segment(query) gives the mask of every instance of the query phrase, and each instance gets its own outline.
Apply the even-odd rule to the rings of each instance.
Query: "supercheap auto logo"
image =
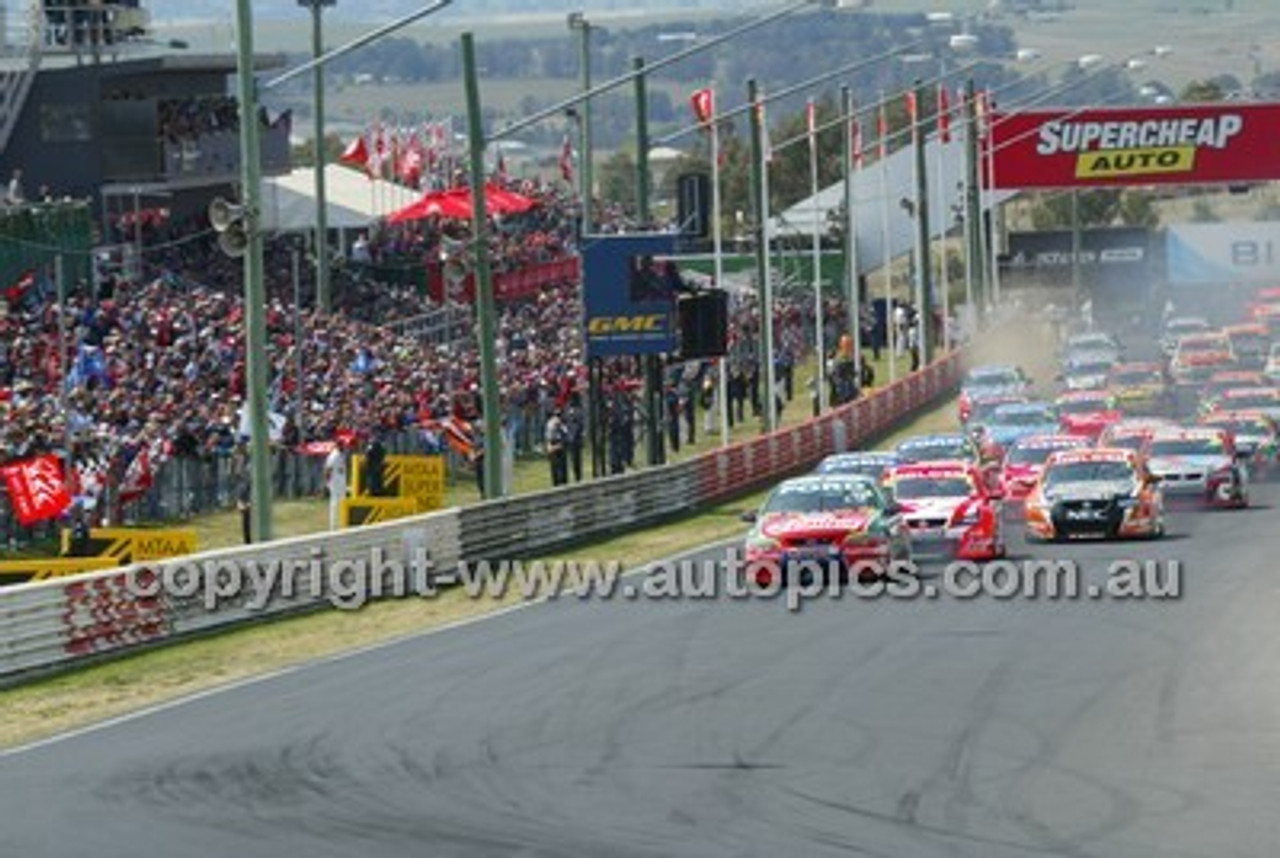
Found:
[[[1084,121],[1054,120],[1041,125],[1036,152],[1043,156],[1076,154],[1075,178],[1090,179],[1194,172],[1198,152],[1209,150],[1224,151],[1244,127],[1244,118],[1238,114],[1223,114],[1205,118],[1189,117],[1117,121]]]

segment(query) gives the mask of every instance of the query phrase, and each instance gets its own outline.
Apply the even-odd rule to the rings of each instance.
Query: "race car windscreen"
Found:
[[[1110,380],[1112,384],[1123,386],[1133,386],[1149,384],[1160,384],[1163,380],[1159,373],[1148,370],[1135,371],[1121,372],[1113,375]]]
[[[1024,410],[997,409],[992,421],[995,425],[1021,427],[1051,424],[1056,422],[1056,416],[1050,409]]]
[[[1053,452],[1063,448],[1059,447],[1033,446],[1016,446],[1006,454],[1006,463],[1012,465],[1042,465]]]
[[[868,508],[881,508],[883,504],[881,495],[870,485],[858,481],[833,485],[805,484],[781,485],[769,496],[762,510],[763,514],[778,513],[816,513]]]
[[[910,500],[940,498],[966,498],[972,495],[974,490],[973,484],[966,477],[910,477],[896,481],[894,492],[896,498],[900,500]]]
[[[1108,372],[1113,364],[1106,361],[1090,361],[1092,362],[1074,363],[1068,366],[1065,371],[1065,375],[1070,378],[1090,377],[1093,376],[1104,375]]]
[[[1022,380],[1017,373],[1011,370],[1002,370],[998,371],[986,372],[970,376],[965,383],[965,387],[971,389],[992,388],[1013,387],[1021,384]]]
[[[868,461],[861,461],[857,462],[840,462],[824,464],[820,470],[822,474],[864,476],[876,479],[880,478],[887,467],[888,463],[883,463]]]
[[[1192,337],[1180,341],[1178,347],[1179,354],[1194,354],[1229,350],[1229,342],[1218,338]]]
[[[1270,409],[1280,407],[1280,397],[1263,393],[1227,397],[1227,401],[1233,410]]]
[[[1212,438],[1194,439],[1158,439],[1153,441],[1150,447],[1150,455],[1154,457],[1204,456],[1223,455],[1224,447],[1220,439]]]
[[[1269,434],[1265,424],[1255,421],[1241,420],[1233,421],[1212,421],[1212,425],[1222,429],[1238,437],[1264,437]]]
[[[1047,469],[1044,479],[1045,488],[1071,483],[1088,482],[1116,482],[1134,479],[1133,469],[1128,463],[1114,461],[1097,461],[1093,462],[1074,462],[1058,464]]]
[[[958,439],[954,441],[928,443],[901,447],[899,451],[904,460],[912,462],[918,462],[968,460],[974,457],[974,450],[966,441]]]
[[[1059,414],[1089,414],[1111,409],[1111,402],[1105,398],[1095,398],[1093,399],[1079,399],[1058,403],[1057,410]]]

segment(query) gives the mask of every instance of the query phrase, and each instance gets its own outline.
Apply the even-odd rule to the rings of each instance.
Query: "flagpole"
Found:
[[[999,224],[997,223],[998,213],[996,202],[995,177],[995,148],[993,130],[988,130],[987,173],[987,214],[990,224],[989,231],[989,259],[992,290],[991,298],[993,306],[998,306],[1002,298],[998,257],[999,247]],[[987,104],[987,112],[991,111],[991,105]]]
[[[852,358],[855,371],[855,388],[860,390],[862,383],[861,296],[858,255],[858,223],[854,203],[854,170],[861,167],[861,137],[850,87],[844,86],[842,90],[842,106],[845,117],[844,160],[844,173],[846,249],[847,276],[848,280],[847,317],[851,335],[853,353]]]
[[[818,160],[815,105],[811,97],[807,105],[812,212],[813,217],[812,234],[812,254],[815,313],[815,343],[818,411],[825,411],[828,405],[826,388],[824,320],[821,273],[821,224],[818,217],[817,196],[819,192]]]
[[[944,140],[944,136],[949,136],[949,132],[944,135],[944,129],[949,123],[949,118],[943,115],[943,104],[946,99],[945,81],[938,88],[939,100],[937,124],[937,156],[936,161],[938,196],[936,211],[939,224],[939,273],[938,282],[941,295],[941,335],[940,340],[944,351],[950,350],[951,344],[949,291],[948,260],[948,219],[949,209],[946,196],[945,157],[948,141]]]
[[[718,123],[715,114],[714,92],[713,90],[710,130],[712,189],[712,226],[715,288],[724,290],[723,273],[723,243],[720,158],[720,145]],[[718,374],[717,395],[722,446],[728,446],[730,441],[727,352],[718,360]]]
[[[882,242],[886,338],[889,362],[889,382],[894,383],[897,378],[897,334],[895,325],[892,280],[892,260],[890,226],[887,126],[884,96],[881,92],[878,129],[881,137],[879,142],[882,215]]]
[[[962,204],[963,214],[961,218],[963,234],[964,258],[964,272],[966,317],[965,332],[970,334],[976,330],[976,321],[979,317],[978,309],[975,305],[974,284],[973,233],[974,225],[969,210],[969,181],[966,168],[962,168],[962,175],[958,184],[959,200]],[[970,123],[966,121],[962,125],[964,137],[963,151],[967,154],[970,150],[971,142],[969,138],[971,131]],[[958,90],[959,103],[964,106],[961,116],[966,118],[971,107],[963,89]]]
[[[72,462],[71,424],[67,398],[67,369],[66,292],[64,257],[59,253],[55,258],[55,274],[58,309],[57,329],[58,335],[59,410],[63,418],[63,429],[65,453],[63,476],[65,484],[70,485]]]
[[[777,421],[774,368],[773,313],[773,294],[769,255],[770,246],[769,213],[768,151],[769,147],[768,130],[764,114],[764,99],[754,78],[748,80],[748,100],[752,105],[752,165],[755,195],[754,212],[759,232],[756,253],[759,305],[760,347],[758,351],[759,375],[764,381],[761,408],[763,432],[768,433],[775,429]]]

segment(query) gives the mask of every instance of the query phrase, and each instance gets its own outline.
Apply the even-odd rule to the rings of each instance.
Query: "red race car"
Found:
[[[949,559],[980,561],[1003,557],[1007,551],[1001,518],[1003,491],[989,489],[980,471],[968,462],[939,462],[898,466],[889,472],[888,479],[894,499],[900,508],[910,536],[913,557],[939,556]]]
[[[1064,434],[1082,437],[1091,441],[1096,440],[1106,427],[1122,419],[1123,415],[1120,410],[1115,396],[1105,390],[1078,390],[1062,394],[1055,401],[1061,429]]]
[[[1091,441],[1083,436],[1063,434],[1031,436],[1018,440],[1007,452],[1003,462],[1002,481],[1005,500],[1020,502],[1031,492],[1043,469],[1044,464],[1052,453],[1061,450],[1087,448]]]

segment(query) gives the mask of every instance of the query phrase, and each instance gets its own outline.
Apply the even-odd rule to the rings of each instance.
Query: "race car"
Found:
[[[1009,448],[1003,460],[1002,473],[1002,485],[1006,502],[1022,502],[1033,488],[1049,456],[1059,450],[1087,448],[1090,444],[1088,439],[1075,435],[1054,434],[1029,436],[1018,440]]]
[[[1032,435],[1050,434],[1057,431],[1059,424],[1057,412],[1048,402],[1028,402],[1000,405],[994,410],[991,416],[984,424],[984,440],[999,449],[1001,455],[1008,446],[1020,438]]]
[[[1255,322],[1248,322],[1224,327],[1223,332],[1228,337],[1239,366],[1248,369],[1260,369],[1266,364],[1272,335],[1266,324]]]
[[[1097,537],[1108,539],[1163,536],[1165,529],[1163,497],[1157,480],[1147,471],[1142,457],[1132,450],[1112,449],[1085,449],[1054,452],[1046,462],[1042,474],[1024,503],[1024,520],[1028,541],[1065,541],[1075,537]]]
[[[890,470],[888,477],[894,499],[901,509],[911,540],[913,557],[941,556],[946,558],[980,561],[1003,557],[1006,551],[1001,508],[1002,491],[991,489],[980,471],[969,463],[937,461],[923,464],[904,464]]]
[[[911,559],[910,539],[896,505],[882,493],[876,481],[863,476],[811,475],[786,480],[771,491],[758,512],[744,514],[743,518],[754,524],[745,541],[745,559],[748,572],[761,586],[771,584],[777,574],[786,582],[789,570],[796,570],[802,561],[810,572],[815,564],[825,573],[845,574],[856,564],[868,563],[878,567],[895,560]]]
[[[1115,396],[1105,390],[1080,390],[1061,394],[1054,403],[1058,416],[1059,428],[1062,433],[1092,440],[1096,439],[1106,427],[1120,420],[1123,416],[1118,406]]]
[[[995,410],[1002,405],[1029,402],[1029,398],[1026,394],[1020,393],[995,392],[975,394],[970,400],[968,415],[964,423],[966,430],[973,434],[983,426],[988,421]]]
[[[1122,364],[1114,366],[1108,377],[1106,386],[1114,395],[1120,411],[1130,415],[1154,414],[1163,412],[1171,406],[1170,394],[1163,369],[1157,363],[1143,362]]]
[[[1207,406],[1221,396],[1225,391],[1237,388],[1256,387],[1266,387],[1270,384],[1260,371],[1254,370],[1228,370],[1214,373],[1199,390],[1198,396],[1200,411],[1208,410]]]
[[[940,461],[954,462],[958,460],[974,467],[982,473],[988,487],[999,486],[999,463],[1002,452],[984,439],[980,434],[976,439],[962,433],[945,433],[932,435],[913,436],[900,442],[895,449],[903,464],[922,464]]]
[[[959,420],[963,425],[968,419],[972,397],[986,393],[1002,393],[1025,394],[1029,390],[1030,382],[1018,367],[1002,365],[983,365],[970,369],[962,382],[958,403]]]
[[[1250,410],[1263,412],[1273,419],[1280,421],[1280,389],[1267,386],[1263,387],[1234,388],[1223,391],[1213,399],[1205,404],[1202,411],[1208,413],[1221,410],[1226,411]]]
[[[1265,414],[1257,411],[1216,411],[1200,417],[1199,424],[1225,430],[1232,435],[1237,454],[1248,459],[1252,473],[1262,473],[1272,468],[1280,459],[1280,432],[1275,421]]]
[[[1265,367],[1263,371],[1264,377],[1273,384],[1280,384],[1280,343],[1273,343],[1270,349]]]
[[[1109,373],[1117,361],[1111,354],[1097,355],[1093,354],[1077,355],[1064,363],[1058,379],[1064,384],[1067,390],[1095,390],[1106,387]]]
[[[1236,368],[1236,361],[1229,338],[1219,332],[1186,336],[1180,339],[1169,363],[1169,373],[1175,385],[1191,385],[1202,384],[1217,371]]]
[[[815,469],[815,473],[825,475],[864,476],[873,479],[878,485],[882,483],[888,469],[901,463],[901,457],[895,451],[859,451],[834,454],[825,457]]]
[[[1148,468],[1160,481],[1165,497],[1189,496],[1201,499],[1209,505],[1244,508],[1249,505],[1248,470],[1238,458],[1231,434],[1213,426],[1158,430],[1151,438],[1148,448]]]
[[[1100,448],[1128,449],[1144,455],[1149,441],[1156,431],[1171,428],[1176,428],[1178,424],[1164,418],[1150,417],[1124,418],[1106,427],[1097,439],[1096,446]]]
[[[1067,340],[1062,349],[1062,357],[1064,362],[1070,362],[1086,356],[1095,356],[1113,363],[1119,359],[1123,351],[1121,344],[1110,334],[1098,331],[1090,331],[1072,335]]]
[[[1175,351],[1180,340],[1185,336],[1206,333],[1210,331],[1211,327],[1206,319],[1199,317],[1177,317],[1167,320],[1160,341],[1160,347],[1166,357],[1171,356]]]

